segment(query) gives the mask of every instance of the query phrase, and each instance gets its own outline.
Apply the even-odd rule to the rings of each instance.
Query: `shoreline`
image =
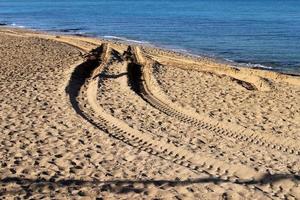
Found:
[[[246,66],[242,66],[238,63],[228,61],[223,59],[213,58],[206,56],[196,55],[188,53],[180,52],[169,49],[158,47],[152,44],[137,44],[133,42],[123,41],[117,41],[109,39],[98,37],[91,37],[87,35],[77,34],[65,34],[54,32],[45,31],[41,31],[34,29],[23,28],[7,27],[9,26],[3,27],[3,25],[0,29],[3,28],[9,30],[14,30],[19,31],[22,33],[33,33],[37,35],[51,36],[58,37],[83,38],[90,40],[103,41],[110,43],[114,43],[122,46],[135,45],[151,51],[154,50],[161,53],[165,53],[177,56],[184,59],[190,60],[196,64],[196,68],[186,68],[189,70],[200,70],[199,67],[202,68],[202,66],[198,64],[204,62],[204,67],[207,68],[206,64],[208,63],[208,69],[212,66],[212,71],[208,70],[208,71],[222,75],[226,75],[232,77],[245,77],[249,74],[253,74],[261,79],[255,81],[259,81],[255,84],[261,84],[261,82],[264,78],[268,81],[282,81],[298,85],[300,85],[300,74],[291,74],[277,71],[273,70],[259,68],[259,69]],[[204,69],[203,73],[207,70]],[[241,78],[244,79],[249,79],[247,78]]]
[[[76,29],[64,29],[67,31],[61,30],[57,31],[53,30],[41,30],[34,28],[28,28],[23,26],[19,26],[11,25],[4,23],[0,24],[0,28],[17,29],[28,31],[32,31],[38,33],[48,34],[53,35],[53,34],[57,35],[74,36],[92,38],[108,41],[114,42],[118,42],[123,44],[132,45],[136,45],[145,46],[145,47],[158,49],[162,51],[171,51],[175,53],[181,54],[183,56],[190,56],[196,59],[199,58],[203,58],[212,60],[214,62],[221,64],[229,65],[233,67],[242,68],[247,68],[251,69],[267,71],[279,73],[285,75],[296,76],[296,77],[300,76],[300,72],[290,72],[289,70],[279,69],[275,69],[269,66],[265,66],[259,63],[251,63],[239,62],[223,57],[216,56],[210,55],[203,53],[195,53],[189,50],[183,49],[175,49],[166,47],[163,45],[158,44],[146,41],[140,41],[132,39],[128,39],[124,37],[114,36],[99,36],[90,34],[82,33],[77,33],[73,31]],[[80,30],[79,28],[75,30]]]
[[[45,31],[41,31],[34,29],[19,28],[7,27],[2,27],[9,31],[14,30],[21,33],[26,35],[26,33],[32,34],[38,37],[42,36],[46,37],[53,37],[58,38],[62,37],[73,39],[78,39],[83,38],[86,40],[90,40],[100,42],[100,43],[105,42],[122,46],[138,46],[149,52],[154,51],[154,54],[162,55],[166,54],[179,60],[179,65],[186,62],[189,66],[191,63],[194,67],[180,67],[183,69],[197,71],[208,72],[215,73],[215,74],[228,76],[235,79],[241,79],[243,81],[249,82],[260,87],[264,87],[267,85],[272,85],[272,81],[279,82],[285,82],[300,86],[300,74],[291,74],[277,71],[273,70],[257,68],[253,68],[246,66],[242,66],[238,63],[233,63],[223,59],[213,58],[206,56],[201,56],[188,53],[185,53],[163,48],[150,44],[137,44],[133,42],[123,41],[117,41],[109,39],[98,37],[91,37],[87,35],[65,34],[58,33],[54,32]],[[252,77],[256,77],[253,80]]]

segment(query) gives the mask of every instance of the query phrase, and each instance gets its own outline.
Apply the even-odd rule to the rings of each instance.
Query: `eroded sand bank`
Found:
[[[300,143],[298,139],[300,135],[300,79],[296,76],[291,76],[260,70],[235,68],[206,58],[196,58],[158,49],[125,44],[92,38],[69,36],[57,36],[15,29],[1,28],[0,33],[0,164],[0,195],[4,197],[35,197],[75,198],[82,197],[88,198],[160,199],[300,199],[299,177],[300,161]]]

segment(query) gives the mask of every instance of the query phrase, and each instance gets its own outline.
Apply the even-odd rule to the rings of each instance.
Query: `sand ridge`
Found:
[[[194,198],[206,199],[225,198],[234,199],[299,198],[299,144],[294,135],[300,130],[297,124],[280,127],[282,132],[289,129],[293,131],[279,136],[271,131],[267,133],[239,125],[233,121],[227,122],[199,112],[196,103],[185,100],[194,98],[187,95],[197,95],[202,86],[199,77],[211,83],[226,89],[230,87],[235,89],[228,94],[240,99],[239,92],[261,94],[276,93],[285,88],[295,109],[288,111],[294,115],[282,115],[289,121],[297,121],[299,114],[299,106],[295,100],[299,97],[299,77],[288,76],[248,69],[233,74],[229,69],[211,63],[216,69],[212,70],[207,62],[164,51],[100,40],[73,36],[59,36],[4,29],[0,32],[4,47],[0,46],[2,63],[1,86],[2,99],[1,110],[1,129],[3,133],[1,140],[1,187],[0,194],[9,197],[13,196],[15,191],[24,197],[34,196],[39,197],[52,196],[69,198],[78,196],[112,198],[175,198],[179,199]],[[199,71],[191,66],[178,74],[184,65],[191,61],[204,68]],[[30,162],[35,163],[36,171],[29,170]],[[184,88],[195,82],[201,84],[197,87]],[[235,112],[236,120],[241,117],[243,113]],[[18,60],[22,54],[30,59]],[[209,105],[213,101],[202,101],[203,105]],[[22,92],[11,95],[11,89]],[[30,142],[22,139],[16,142],[16,138],[28,138]],[[176,84],[167,85],[177,81],[180,85],[179,89]],[[24,43],[32,48],[26,51]],[[188,92],[182,94],[182,88]],[[247,70],[252,72],[245,76]],[[27,162],[19,162],[26,158]],[[21,50],[19,54],[15,49]]]

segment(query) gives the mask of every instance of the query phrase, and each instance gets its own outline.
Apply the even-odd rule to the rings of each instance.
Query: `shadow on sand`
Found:
[[[96,189],[100,192],[110,192],[122,194],[123,193],[140,193],[145,192],[150,185],[157,187],[163,187],[164,189],[179,186],[185,186],[193,184],[209,183],[213,183],[217,184],[226,182],[230,182],[230,181],[212,177],[182,180],[164,180],[166,179],[158,180],[111,180],[107,181],[95,180],[87,181],[89,180],[81,180],[71,179],[55,180],[53,177],[48,180],[44,179],[33,179],[14,177],[8,177],[6,178],[0,179],[0,184],[2,187],[13,183],[19,185],[22,189],[17,190],[12,187],[8,190],[0,189],[0,196],[2,195],[25,192],[26,193],[31,193],[40,191],[40,189],[47,187],[53,190],[60,188],[74,188],[79,189],[84,187],[88,187]],[[280,174],[275,175],[267,175],[263,177],[259,180],[240,183],[243,185],[254,185],[258,184],[261,185],[270,183],[274,183],[282,180],[289,179],[295,179],[300,180],[300,176]]]

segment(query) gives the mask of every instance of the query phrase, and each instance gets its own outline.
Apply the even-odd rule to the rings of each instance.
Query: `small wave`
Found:
[[[102,37],[109,39],[123,40],[123,38],[115,36],[106,36],[106,35]]]
[[[26,27],[22,25],[18,25],[15,23],[11,23],[10,25],[14,27],[23,28],[24,28]]]
[[[217,60],[223,62],[221,63],[229,64],[236,67],[245,67],[255,69],[261,69],[274,70],[274,68],[270,66],[265,65],[256,63],[252,63],[239,60],[235,60],[227,58],[217,58]]]
[[[82,31],[78,31],[80,32],[73,33],[72,35],[84,37],[91,37],[92,35]]]
[[[9,24],[2,22],[0,22],[0,26],[7,26]]]
[[[248,63],[245,65],[252,68],[261,69],[273,69],[273,67],[260,64],[256,64]]]
[[[114,36],[107,35],[103,36],[103,38],[115,40],[121,41],[125,41],[133,43],[144,44],[149,44],[149,42],[145,41],[141,41],[137,40],[129,39],[128,38],[115,36]]]
[[[174,47],[168,48],[170,47],[167,47],[165,48],[175,52],[187,54],[191,54],[192,55],[188,50],[182,48]]]
[[[232,63],[236,62],[235,61],[231,59],[225,58],[223,59],[226,61]]]
[[[48,32],[51,32],[57,34],[67,35],[84,36],[93,36],[88,34],[83,30],[85,29],[81,28],[70,28],[60,29],[56,27],[51,27],[47,29],[42,29],[34,28],[36,29]]]
[[[66,29],[60,29],[57,31],[66,33],[75,32],[77,33],[83,30],[82,28],[70,28]]]

